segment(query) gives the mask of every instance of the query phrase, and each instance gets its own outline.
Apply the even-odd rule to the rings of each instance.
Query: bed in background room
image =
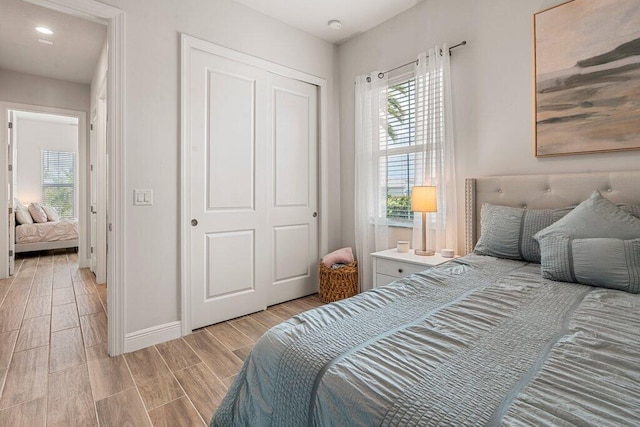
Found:
[[[15,253],[78,247],[78,219],[61,219],[55,208],[37,203],[31,203],[27,206],[14,199],[14,221],[16,225],[10,237],[15,239]]]
[[[380,288],[297,315],[267,332],[256,344],[210,424],[218,426],[248,425],[309,426],[352,425],[364,426],[461,425],[640,425],[640,294],[640,250],[640,218],[640,172],[615,172],[607,173],[485,177],[466,181],[466,250],[475,252]]]
[[[78,223],[77,219],[61,219],[63,220],[38,223],[17,225],[15,232],[15,253],[78,247]]]

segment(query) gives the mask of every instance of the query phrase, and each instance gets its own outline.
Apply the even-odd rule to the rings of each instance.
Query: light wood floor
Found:
[[[12,278],[0,280],[0,426],[149,426],[201,426],[207,424],[255,342],[267,329],[299,313],[322,304],[315,295],[271,307],[265,311],[208,327],[182,338],[112,358],[107,355],[106,286],[96,285],[92,274],[86,269],[78,269],[76,253],[60,251],[49,255],[27,257],[16,262],[16,273]]]

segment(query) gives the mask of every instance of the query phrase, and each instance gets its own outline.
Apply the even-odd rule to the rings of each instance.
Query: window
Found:
[[[76,189],[75,180],[75,152],[41,150],[41,154],[42,204],[51,206],[56,209],[61,218],[72,218],[76,216],[75,211],[75,199]]]
[[[443,110],[443,99],[434,99],[435,103],[430,103],[430,112],[425,112],[422,103],[421,108],[416,108],[416,82],[414,78],[408,79],[404,77],[391,82],[387,90],[387,132],[381,136],[379,165],[382,179],[387,179],[381,184],[386,186],[386,208],[387,222],[391,225],[413,225],[413,214],[410,201],[411,191],[415,184],[416,176],[421,176],[423,168],[433,175],[436,159],[442,156],[441,152],[432,151],[425,153],[424,140],[421,144],[416,142],[416,119],[419,129],[425,127],[426,122],[431,125],[436,123],[431,118],[435,115],[441,114]],[[442,122],[438,121],[436,126],[431,126],[429,131],[438,133],[444,131],[440,126]],[[435,83],[427,80],[426,84]]]
[[[386,199],[387,207],[386,214],[389,223],[403,223],[409,225],[413,219],[413,214],[410,209],[410,195],[415,179],[415,152],[420,149],[415,144],[415,79],[401,81],[390,85],[387,90],[387,132],[382,137],[379,163],[381,168],[380,175],[386,182],[387,195]]]

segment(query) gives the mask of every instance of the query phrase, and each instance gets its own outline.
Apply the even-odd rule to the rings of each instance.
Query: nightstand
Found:
[[[396,280],[418,272],[424,271],[429,268],[452,260],[454,258],[444,258],[438,253],[432,256],[419,256],[414,254],[413,249],[406,253],[399,253],[396,248],[377,252],[371,254],[373,261],[373,286],[374,288],[386,285]]]

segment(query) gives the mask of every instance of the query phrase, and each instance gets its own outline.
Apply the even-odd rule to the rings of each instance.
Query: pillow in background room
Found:
[[[53,207],[45,205],[41,205],[41,206],[45,213],[47,217],[48,221],[55,222],[59,221],[60,219],[59,215],[55,209]]]
[[[604,198],[599,192],[595,191],[589,198],[560,220],[541,231],[534,236],[540,245],[541,251],[542,274],[544,278],[560,281],[574,282],[635,292],[640,291],[640,220]]]
[[[618,205],[622,210],[638,218],[640,218],[640,205],[633,205],[621,204],[619,205]]]
[[[33,224],[33,219],[26,205],[19,205],[16,210],[15,213],[15,217],[16,221],[20,224]]]
[[[45,212],[42,208],[38,203],[30,203],[28,207],[29,212],[31,216],[36,223],[42,223],[47,222],[47,216]]]
[[[544,209],[536,210],[519,208],[483,203],[481,213],[481,235],[474,249],[476,254],[493,256],[499,258],[523,260],[540,263],[540,253],[539,244],[533,237],[536,233],[552,224],[567,215],[574,207],[570,207],[559,209]]]

